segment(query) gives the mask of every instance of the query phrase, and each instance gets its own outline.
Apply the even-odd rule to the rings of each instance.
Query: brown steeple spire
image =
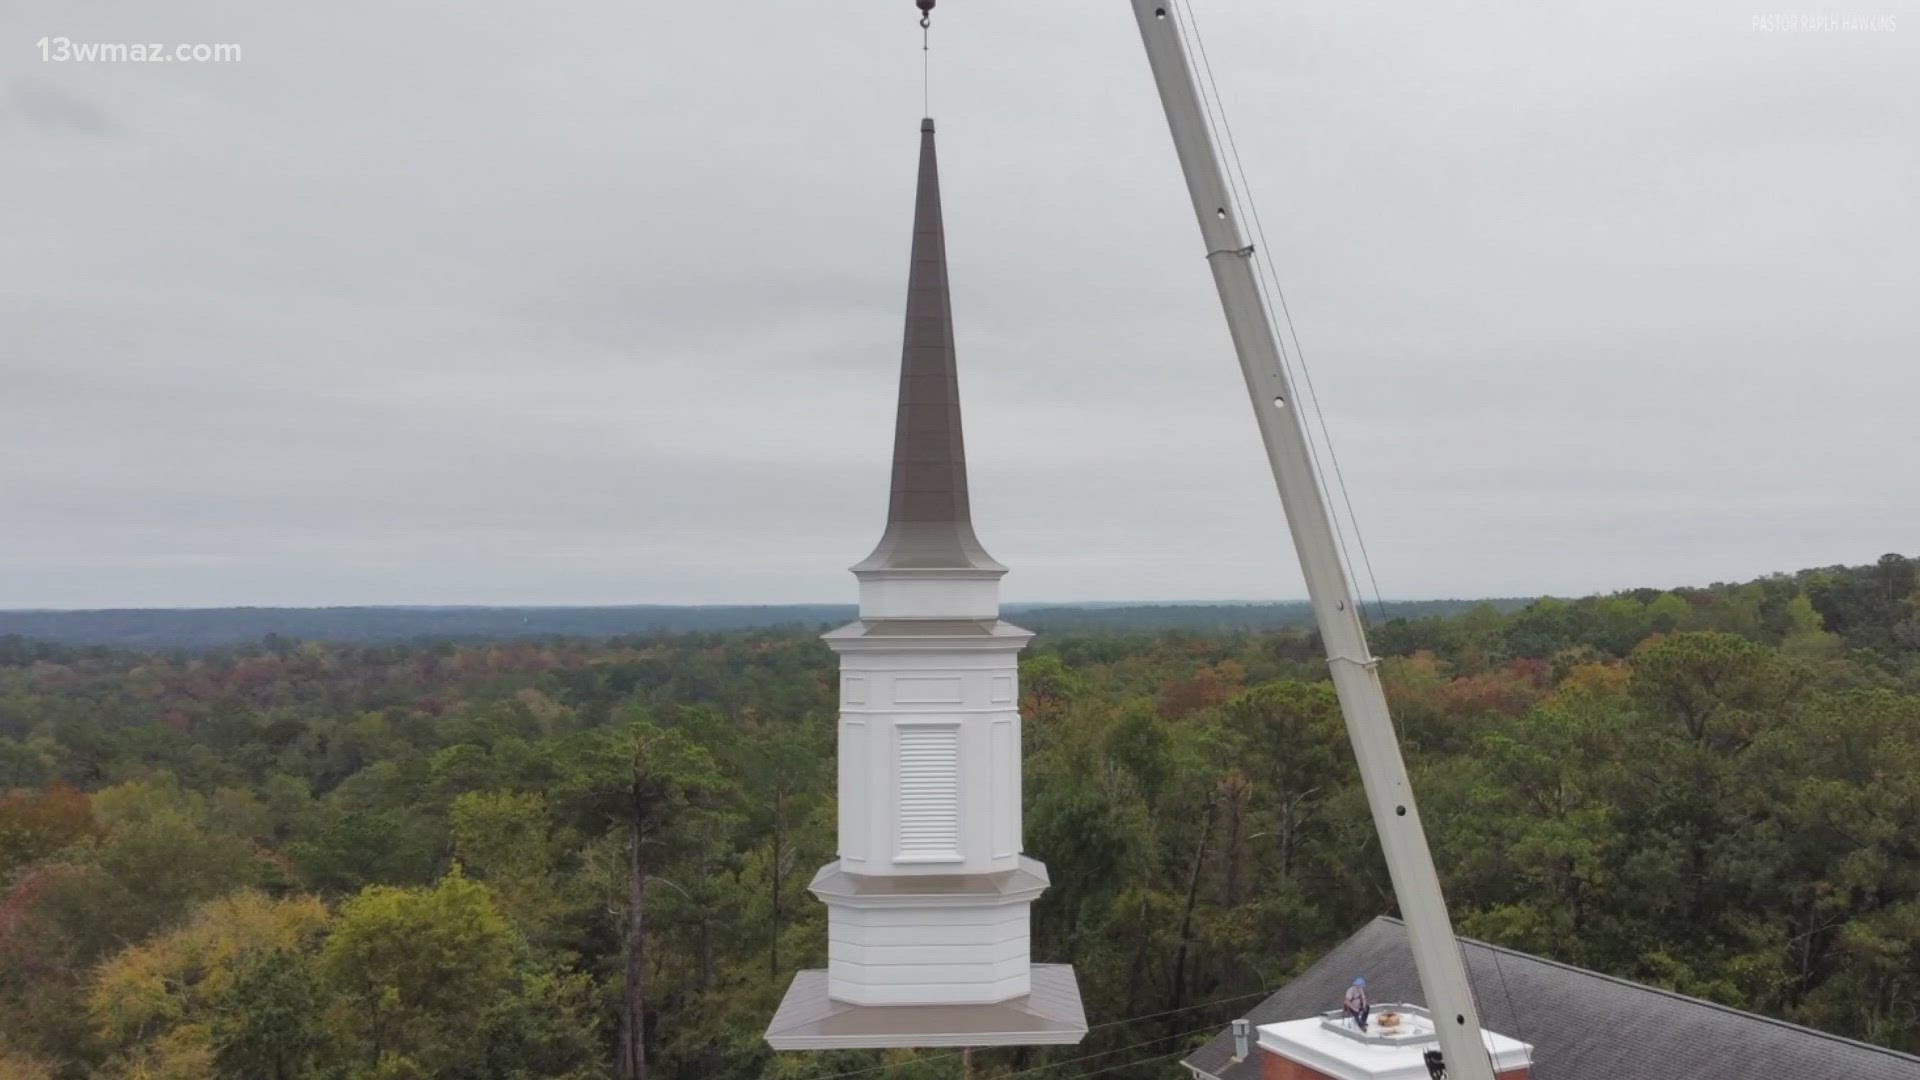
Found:
[[[897,570],[964,570],[1000,573],[1006,569],[987,554],[977,540],[971,523],[933,120],[925,119],[922,126],[918,189],[912,248],[888,522],[880,544],[868,558],[853,568],[855,572]]]

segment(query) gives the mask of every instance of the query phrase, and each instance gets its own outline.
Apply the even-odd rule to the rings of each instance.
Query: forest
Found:
[[[760,1036],[795,970],[825,963],[824,910],[805,885],[834,851],[835,660],[811,628],[421,644],[272,640],[214,648],[134,649],[0,637],[0,1075],[10,1080],[636,1080],[641,1077],[914,1080],[1177,1076],[1177,1057],[1393,903],[1316,637],[1306,626],[1204,629],[1107,623],[1043,635],[1022,659],[1027,851],[1047,863],[1054,882],[1034,911],[1035,959],[1076,965],[1092,1029],[1082,1046],[1023,1050],[774,1054]],[[1920,1050],[1920,597],[1915,560],[1892,554],[1871,565],[1783,573],[1744,583],[1388,615],[1370,628],[1459,931],[1472,937],[1901,1049]]]
[[[281,638],[354,644],[378,644],[608,638],[673,633],[716,633],[754,629],[839,625],[857,617],[855,604],[821,605],[619,605],[592,607],[403,607],[0,610],[0,638],[19,637],[42,642],[149,649],[204,648],[269,642]],[[1289,629],[1312,624],[1310,604],[1295,602],[1229,604],[1166,603],[1052,605],[1008,604],[1002,611],[1021,626],[1041,633],[1136,633],[1180,629],[1226,632]],[[1525,606],[1527,600],[1505,598],[1486,601],[1390,601],[1375,606],[1381,618],[1418,618],[1462,613],[1487,602],[1503,612]]]

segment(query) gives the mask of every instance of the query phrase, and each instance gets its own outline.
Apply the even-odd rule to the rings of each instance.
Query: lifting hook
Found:
[[[936,4],[937,0],[916,0],[918,8],[921,12],[920,26],[924,29],[930,28],[931,13]]]

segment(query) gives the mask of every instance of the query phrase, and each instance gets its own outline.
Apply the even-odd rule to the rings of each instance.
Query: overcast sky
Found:
[[[0,21],[0,607],[846,601],[883,518],[921,92],[918,30],[909,1],[701,3],[7,0]],[[1763,32],[1752,0],[1577,2],[1195,0],[1379,581],[1388,598],[1560,593],[1730,580],[1920,548],[1920,3],[1810,9],[1895,20],[1892,31]],[[936,15],[934,75],[976,522],[1014,600],[1261,599],[1304,594],[1133,22],[1119,0],[947,0]],[[42,62],[43,35],[85,42],[239,43],[238,64]]]

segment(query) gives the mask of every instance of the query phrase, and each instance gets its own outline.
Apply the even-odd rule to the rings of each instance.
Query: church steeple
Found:
[[[873,554],[852,569],[856,572],[928,570],[1000,574],[1006,570],[981,547],[971,523],[948,274],[933,120],[922,121],[918,184],[905,321],[888,520],[885,532]]]
[[[1033,635],[999,619],[998,588],[1005,569],[981,548],[970,521],[933,121],[922,124],[919,183],[887,529],[875,553],[854,568],[860,587],[860,618],[823,636],[840,658],[840,717],[837,736],[838,853],[808,887],[827,907],[828,967],[797,974],[767,1031],[768,1043],[779,1050],[1079,1043],[1088,1029],[1075,976],[1070,966],[1031,962],[1031,905],[1050,884],[1044,865],[1023,853],[1019,654]]]

